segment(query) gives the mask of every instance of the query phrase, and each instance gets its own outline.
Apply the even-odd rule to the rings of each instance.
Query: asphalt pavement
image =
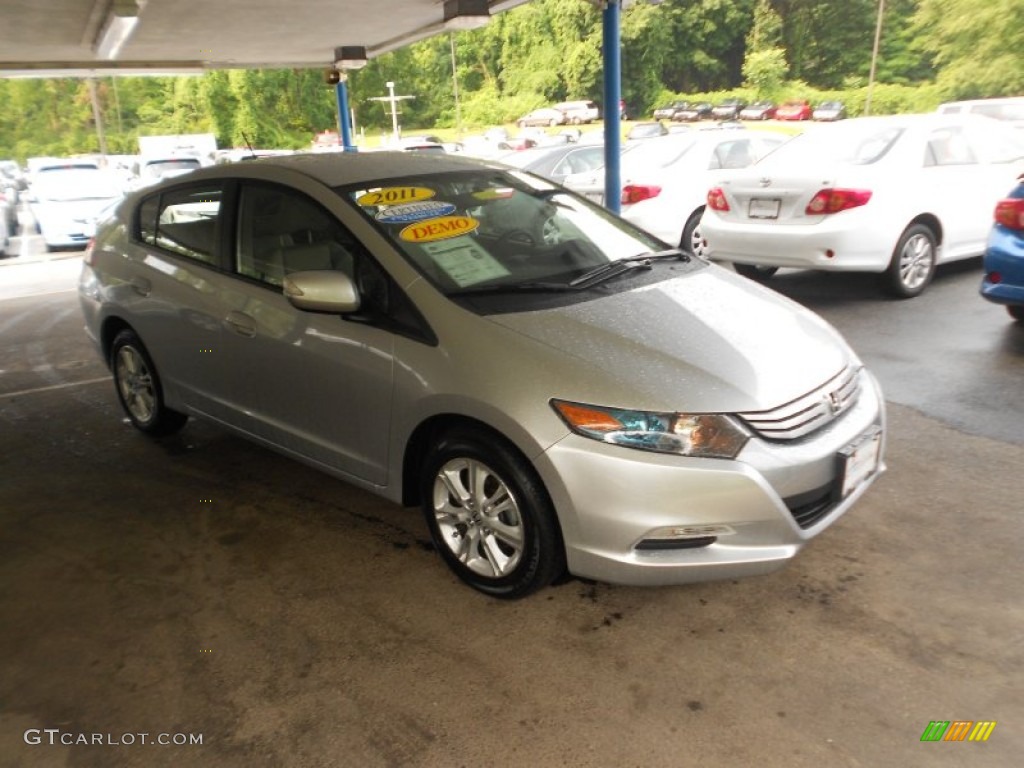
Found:
[[[431,550],[419,512],[403,509],[199,422],[161,443],[147,440],[125,422],[105,368],[84,336],[74,288],[78,256],[0,261],[0,615],[0,766],[359,766],[762,766],[766,767],[1017,766],[1024,751],[1024,608],[1021,603],[1024,478],[1024,330],[977,296],[978,262],[944,270],[922,298],[900,302],[881,298],[871,278],[782,272],[771,285],[831,319],[880,377],[889,402],[888,471],[860,503],[783,570],[767,577],[661,589],[624,588],[569,579],[520,602],[495,602],[460,585]],[[931,721],[995,721],[988,742],[921,742]]]

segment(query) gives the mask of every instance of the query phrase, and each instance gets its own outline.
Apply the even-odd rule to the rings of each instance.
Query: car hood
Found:
[[[568,365],[562,372],[573,378],[551,396],[587,398],[600,404],[665,411],[736,412],[773,408],[813,390],[856,359],[837,332],[814,313],[725,269],[713,266],[696,273],[595,300],[542,311],[489,316],[489,320],[560,352]]]

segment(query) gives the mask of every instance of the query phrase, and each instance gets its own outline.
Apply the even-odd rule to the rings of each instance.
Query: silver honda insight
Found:
[[[284,157],[206,168],[132,194],[103,226],[86,254],[79,291],[87,329],[113,373],[116,392],[133,426],[152,436],[165,436],[196,416],[399,503],[422,507],[435,547],[457,576],[483,593],[506,598],[525,596],[565,573],[624,585],[664,585],[769,572],[779,567],[850,508],[884,470],[884,403],[876,381],[836,331],[813,313],[743,277],[677,250],[576,195],[537,177],[495,164],[435,155],[365,153]]]

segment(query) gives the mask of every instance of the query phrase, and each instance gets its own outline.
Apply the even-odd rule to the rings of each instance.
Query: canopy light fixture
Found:
[[[366,66],[368,62],[366,48],[362,46],[342,46],[335,48],[334,52],[335,62],[335,67],[342,70],[355,69],[360,69]]]
[[[100,59],[113,60],[117,58],[122,48],[134,32],[138,22],[138,16],[146,0],[113,0],[102,25],[94,46],[95,55]]]
[[[488,0],[444,0],[444,28],[451,30],[465,30],[479,28],[486,25],[490,19]]]

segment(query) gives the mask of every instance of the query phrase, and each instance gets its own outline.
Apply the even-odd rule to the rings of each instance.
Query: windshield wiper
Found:
[[[458,297],[523,292],[563,292],[575,289],[570,283],[534,282],[523,282],[519,283],[511,283],[462,289],[450,292],[446,295],[452,297]]]
[[[689,255],[677,248],[672,248],[661,251],[644,253],[636,256],[612,261],[598,266],[586,272],[569,282],[568,286],[577,287],[607,280],[630,271],[638,269],[650,269],[653,261],[669,259],[690,260]]]

